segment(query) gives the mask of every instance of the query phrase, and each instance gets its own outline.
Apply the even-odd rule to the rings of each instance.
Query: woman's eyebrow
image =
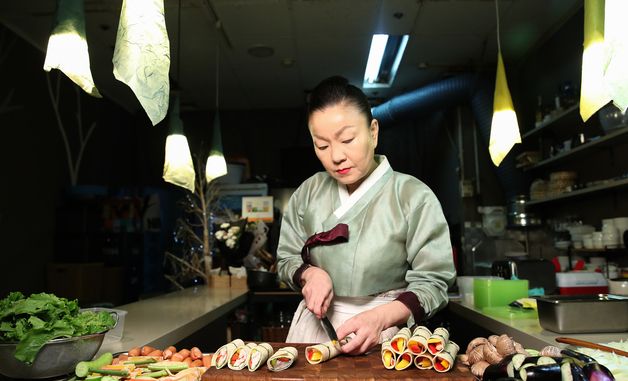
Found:
[[[337,139],[346,129],[354,127],[353,125],[346,125],[339,129],[334,135]]]
[[[356,127],[353,125],[346,125],[341,128],[336,132],[334,133],[334,137],[337,138],[347,129],[349,128]],[[312,136],[314,136],[316,138],[321,140],[328,141],[328,139],[313,133]]]

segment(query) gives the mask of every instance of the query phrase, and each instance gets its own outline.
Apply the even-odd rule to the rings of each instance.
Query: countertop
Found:
[[[618,333],[559,334],[544,329],[539,325],[538,317],[535,313],[509,318],[501,316],[496,316],[485,313],[481,310],[473,306],[457,300],[450,300],[448,308],[451,312],[480,326],[488,330],[497,334],[507,334],[527,348],[540,349],[548,345],[563,347],[568,345],[556,343],[555,338],[568,336],[574,338],[599,343],[606,343],[615,341],[626,340],[627,332]]]
[[[248,289],[213,288],[204,285],[185,289],[120,306],[114,308],[127,311],[124,324],[124,332],[121,340],[114,341],[106,338],[98,353],[109,352],[115,353],[125,351],[137,346],[150,345],[157,348],[164,348],[189,336],[213,321],[246,302]]]

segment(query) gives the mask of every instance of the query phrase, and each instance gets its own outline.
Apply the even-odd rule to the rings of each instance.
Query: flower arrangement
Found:
[[[225,222],[220,225],[220,229],[215,232],[214,236],[216,240],[224,242],[225,246],[229,249],[236,250],[239,243],[239,239],[241,235],[242,231],[241,227],[236,225],[232,226],[230,222]]]
[[[231,216],[237,218],[227,220],[215,225],[213,235],[215,246],[214,245],[216,260],[216,264],[224,270],[229,266],[238,267],[243,266],[243,258],[247,255],[253,241],[254,236],[251,231],[251,227],[254,227],[254,223],[248,223],[246,218],[238,219],[237,216]]]

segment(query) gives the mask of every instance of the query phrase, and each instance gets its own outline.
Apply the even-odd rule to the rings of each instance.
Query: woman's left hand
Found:
[[[385,329],[385,320],[379,309],[375,308],[361,313],[348,320],[337,329],[338,338],[341,340],[350,334],[355,333],[354,337],[341,347],[342,352],[354,355],[362,354],[378,344],[381,332]]]
[[[395,325],[406,322],[411,313],[409,309],[404,304],[396,300],[363,312],[349,319],[337,329],[338,338],[341,340],[353,333],[356,335],[348,342],[341,347],[342,352],[353,355],[362,354],[366,352],[373,347],[379,344],[380,334],[386,329]]]

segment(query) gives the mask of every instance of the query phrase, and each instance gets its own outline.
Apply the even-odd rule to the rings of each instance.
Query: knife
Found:
[[[338,342],[338,338],[335,329],[332,324],[329,320],[327,316],[323,316],[320,321],[322,326],[329,338],[333,341]]]

